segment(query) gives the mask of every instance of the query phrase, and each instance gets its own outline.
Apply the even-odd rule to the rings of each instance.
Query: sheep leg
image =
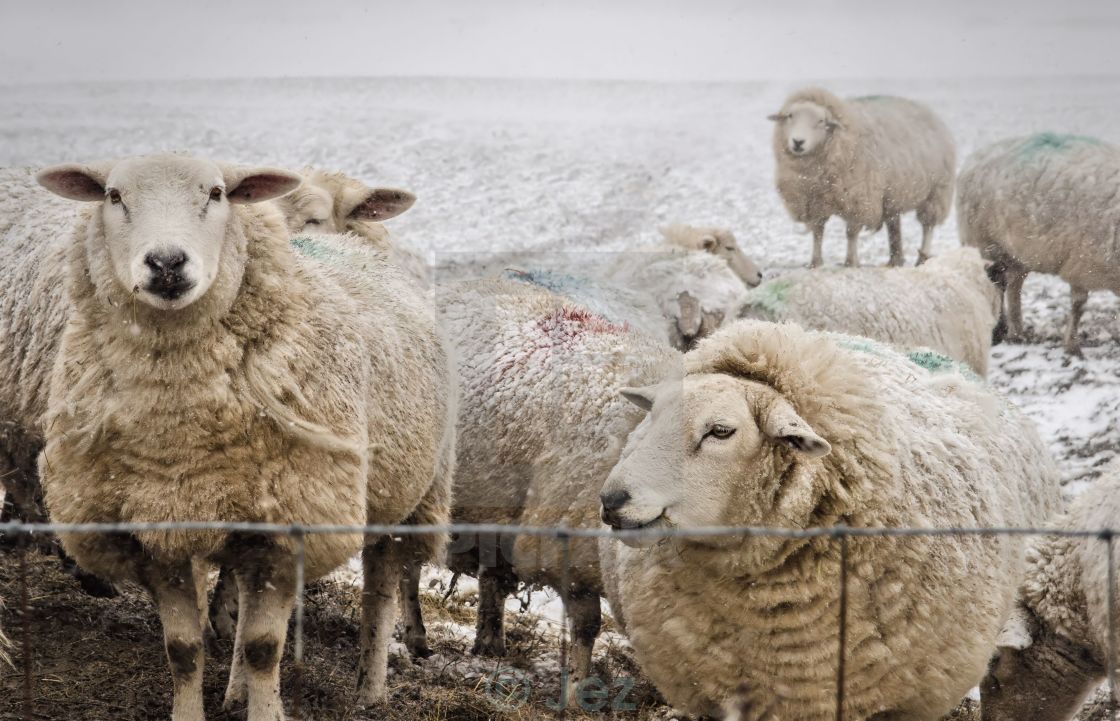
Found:
[[[850,223],[847,227],[847,251],[845,265],[853,267],[857,267],[860,265],[858,257],[858,242],[861,226]]]
[[[900,216],[895,215],[886,219],[886,224],[888,233],[889,251],[889,259],[887,265],[891,267],[901,267],[904,263],[903,245],[901,231],[901,221]]]
[[[927,224],[922,224],[922,239],[917,260],[916,265],[921,265],[932,257],[932,249],[933,225]]]
[[[809,267],[814,268],[820,267],[823,263],[823,238],[826,222],[813,223],[811,227],[813,238],[813,243],[812,256]]]
[[[476,655],[498,657],[506,655],[506,647],[504,633],[504,620],[505,602],[508,596],[516,587],[516,580],[509,568],[498,562],[491,564],[484,563],[480,566],[478,575],[479,587],[479,599],[476,626],[476,638],[471,652]]]
[[[165,648],[174,684],[172,711],[172,721],[203,721],[203,632],[198,602],[199,598],[191,565],[187,563],[171,567],[153,563],[143,569],[143,580],[156,604],[164,632]]]
[[[280,667],[289,619],[295,599],[294,563],[288,556],[273,547],[256,554],[244,570],[238,572],[239,602],[239,627],[241,638],[239,653],[248,705],[247,721],[284,721],[285,717],[280,692]]]
[[[209,617],[212,629],[218,639],[235,639],[238,616],[238,588],[235,574],[227,566],[222,566],[220,570],[212,601],[209,607]]]
[[[405,567],[400,586],[400,594],[404,624],[404,638],[407,649],[413,658],[427,658],[433,655],[427,640],[427,634],[419,598],[419,587],[421,578],[422,562],[415,558],[409,560]]]
[[[1065,335],[1065,349],[1067,354],[1078,357],[1083,356],[1079,340],[1079,325],[1088,297],[1088,290],[1071,285],[1071,312]]]
[[[1024,338],[1024,333],[1021,301],[1023,284],[1027,275],[1026,271],[1020,268],[1009,268],[1007,272],[1007,288],[1005,292],[1007,324],[1007,340],[1014,342],[1022,342]]]
[[[564,603],[568,618],[571,639],[568,668],[568,703],[578,705],[580,701],[581,684],[590,676],[593,647],[601,629],[601,613],[599,593],[578,589],[567,594]]]
[[[394,547],[399,544],[390,538],[383,537],[372,543],[367,542],[362,551],[363,569],[362,615],[360,632],[359,687],[358,704],[365,706],[381,703],[387,700],[388,651],[396,616],[397,595],[402,570],[401,561]]]

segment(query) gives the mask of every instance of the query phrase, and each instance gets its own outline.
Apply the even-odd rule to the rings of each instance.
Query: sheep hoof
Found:
[[[434,655],[434,653],[425,641],[420,643],[412,644],[408,644],[407,647],[409,654],[413,659],[427,659]]]
[[[916,264],[914,265],[919,266],[921,265],[933,257],[933,256],[927,254],[923,252],[919,252]]]
[[[891,257],[885,265],[885,267],[902,267],[904,264],[904,259],[900,257]]]
[[[503,657],[507,654],[504,640],[498,639],[485,639],[477,638],[471,649],[471,655],[491,657]]]

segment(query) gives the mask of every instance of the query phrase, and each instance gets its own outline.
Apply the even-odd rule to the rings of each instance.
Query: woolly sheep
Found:
[[[981,685],[981,710],[983,721],[1065,721],[1072,717],[1087,695],[1105,679],[1110,645],[1108,641],[1108,561],[1106,544],[1096,537],[1065,537],[1045,536],[1033,541],[1027,553],[1026,579],[1021,587],[1018,603],[997,641],[998,650]],[[1098,530],[1114,528],[1120,515],[1120,462],[1114,462],[1101,478],[1078,498],[1056,526],[1064,530]]]
[[[756,321],[739,321],[704,340],[685,359],[685,378],[623,392],[649,414],[630,436],[602,491],[603,517],[614,529],[688,529],[703,526],[878,527],[1024,526],[1044,521],[1058,505],[1058,475],[1044,444],[1023,414],[949,361],[932,371],[887,347],[869,340]],[[777,717],[813,721],[834,719],[838,646],[839,543],[833,538],[795,539],[747,537],[653,539],[601,540],[602,573],[612,609],[625,628],[639,663],[671,704],[688,712],[720,717],[731,708],[768,709]],[[934,720],[951,710],[982,675],[1023,573],[1020,538],[945,537],[849,538],[845,719]],[[761,712],[747,712],[746,721],[763,719]]]
[[[441,317],[456,347],[463,392],[459,420],[459,448],[453,496],[453,518],[456,522],[516,524],[544,527],[598,527],[598,493],[627,435],[641,415],[617,394],[624,383],[653,381],[678,364],[680,355],[661,342],[613,323],[571,300],[532,285],[499,278],[452,284],[440,294]],[[589,539],[572,539],[567,587],[559,540],[513,535],[508,537],[456,538],[448,548],[448,563],[455,570],[479,576],[480,597],[475,654],[504,656],[503,612],[505,598],[518,581],[548,585],[560,592],[570,619],[572,642],[568,678],[572,687],[589,674],[592,648],[600,627],[600,581],[596,543]]]
[[[914,209],[924,232],[917,263],[931,257],[932,229],[946,220],[951,207],[955,169],[955,149],[952,137],[942,121],[924,105],[900,97],[872,96],[843,100],[821,88],[807,88],[793,93],[770,119],[776,122],[773,138],[777,189],[793,220],[809,225],[813,235],[813,251],[810,267],[821,266],[824,227],[830,217],[837,214],[847,223],[847,265],[858,265],[858,236],[863,227],[875,231],[887,224],[890,252],[889,265],[900,266],[904,261],[900,216]]]
[[[938,256],[916,268],[836,268],[795,271],[769,281],[749,292],[740,317],[795,323],[810,329],[841,332],[867,337],[904,348],[927,347],[968,365],[980,376],[986,375],[993,327],[999,315],[1000,294],[978,252],[971,248],[956,248]]]
[[[340,172],[329,172],[313,168],[304,168],[301,172],[305,181],[298,189],[275,201],[284,215],[291,233],[340,233],[349,231],[367,239],[373,247],[388,254],[389,259],[426,287],[431,286],[431,271],[425,258],[398,240],[391,240],[388,231],[379,221],[390,219],[407,211],[415,203],[415,196],[408,191],[390,188],[370,188],[363,183]]]
[[[699,227],[681,224],[673,224],[658,229],[666,244],[675,245],[690,251],[704,251],[723,259],[735,274],[749,287],[757,286],[761,281],[762,273],[752,259],[744,253],[736,238],[729,230],[715,227]]]
[[[1071,286],[1071,312],[1065,335],[1065,350],[1072,355],[1081,355],[1077,329],[1090,291],[1105,289],[1120,294],[1120,246],[1116,230],[1120,223],[1120,147],[1087,137],[1045,133],[1001,141],[977,151],[966,160],[959,179],[957,191],[959,233],[962,244],[979,248],[985,257],[997,262],[1005,270],[1005,315],[1009,339],[1022,340],[1021,287],[1029,271],[1058,275]]]
[[[639,289],[651,296],[668,322],[667,331],[670,344],[682,350],[690,349],[699,339],[712,333],[724,323],[734,319],[745,298],[748,286],[722,258],[707,252],[684,251],[679,246],[661,245],[619,254],[604,268],[601,276],[604,281],[623,288]],[[760,274],[757,280],[752,285],[757,285],[761,280]]]
[[[281,195],[300,183],[299,176],[282,170],[240,168],[182,156],[152,156],[95,164],[54,166],[37,175],[43,186],[71,200],[99,202],[83,213],[63,246],[70,308],[53,369],[39,469],[51,515],[57,522],[168,521],[247,521],[285,523],[445,523],[454,449],[454,387],[449,358],[429,304],[404,275],[353,235],[289,239],[281,217],[266,205],[247,205]],[[237,638],[225,705],[247,700],[249,721],[284,719],[279,692],[279,663],[294,595],[294,539],[239,532],[144,532],[131,536],[63,534],[62,544],[80,564],[105,577],[142,583],[154,595],[160,614],[175,687],[172,718],[176,721],[203,719],[200,578],[208,563],[234,567],[241,591]],[[364,576],[359,701],[369,703],[385,699],[386,661],[400,567],[421,547],[370,538],[363,549]],[[344,562],[363,544],[356,535],[314,534],[304,540],[306,578],[314,579]],[[24,252],[52,252],[59,240],[30,228]]]

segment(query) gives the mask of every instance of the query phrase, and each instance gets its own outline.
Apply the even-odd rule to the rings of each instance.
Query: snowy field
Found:
[[[297,166],[309,164],[344,170],[371,183],[408,187],[420,198],[413,209],[390,225],[396,236],[430,253],[439,265],[470,263],[473,253],[502,250],[538,251],[623,250],[654,240],[657,225],[677,221],[729,226],[769,276],[808,261],[809,243],[785,214],[772,183],[771,125],[765,118],[794,86],[790,83],[690,84],[424,79],[331,79],[212,81],[0,87],[0,165],[28,165],[175,149],[231,160]],[[1082,489],[1120,448],[1120,302],[1108,293],[1093,294],[1083,320],[1085,359],[1066,362],[1059,344],[1068,309],[1068,288],[1055,278],[1031,276],[1025,289],[1025,319],[1034,343],[994,348],[991,380],[1035,419],[1059,459],[1070,493]],[[980,145],[1011,135],[1045,130],[1089,134],[1120,143],[1120,78],[1088,80],[847,81],[826,83],[841,94],[897,93],[925,101],[944,117],[957,139],[961,159]],[[825,246],[827,263],[843,261],[843,223],[833,220]],[[886,261],[886,240],[882,233],[862,240],[861,257],[867,263]],[[935,249],[957,244],[955,217],[939,229]],[[918,227],[911,218],[904,225],[909,261],[916,256]]]

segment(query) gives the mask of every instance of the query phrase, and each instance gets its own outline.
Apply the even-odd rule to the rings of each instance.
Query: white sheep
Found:
[[[1110,649],[1108,638],[1108,569],[1107,544],[1098,537],[1070,537],[1044,536],[1033,540],[1028,550],[1026,578],[1020,590],[1018,602],[997,641],[998,650],[981,685],[981,708],[984,721],[1068,721],[1091,691],[1105,679]],[[1064,531],[1097,531],[1116,528],[1120,514],[1120,461],[1114,462],[1096,483],[1075,501],[1066,515],[1055,526]],[[1111,646],[1120,649],[1120,637]]]
[[[40,171],[38,182],[62,197],[91,203],[63,242],[69,310],[52,373],[39,469],[51,517],[62,523],[150,521],[245,521],[282,523],[440,523],[446,521],[454,450],[454,374],[430,304],[405,276],[357,236],[289,237],[281,216],[262,202],[297,187],[301,177],[283,170],[240,168],[183,156],[153,156],[87,165],[64,164]],[[295,539],[251,533],[182,531],[133,534],[63,534],[62,544],[80,565],[108,578],[146,585],[158,605],[174,682],[173,721],[203,719],[201,574],[209,563],[235,568],[241,593],[235,650],[225,704],[247,700],[249,721],[274,721],[285,718],[279,693],[279,663],[295,592]],[[384,700],[387,656],[401,566],[438,539],[409,544],[378,537],[365,542],[359,702]],[[313,534],[303,542],[306,579],[312,579],[345,562],[364,542],[355,535]],[[23,249],[54,263],[57,227],[44,234],[30,226]]]
[[[723,259],[735,274],[749,287],[755,287],[761,282],[762,274],[758,267],[750,257],[746,255],[741,246],[730,230],[724,228],[678,224],[671,224],[658,229],[666,244],[675,245],[690,251],[704,251]]]
[[[450,284],[438,295],[442,319],[456,347],[463,392],[460,408],[458,453],[452,517],[456,522],[514,524],[544,527],[598,527],[598,492],[617,458],[624,438],[641,417],[617,392],[624,384],[650,382],[679,364],[679,354],[663,343],[613,322],[560,295],[526,283],[499,278]],[[480,599],[475,654],[504,655],[503,602],[518,581],[548,585],[559,591],[569,615],[572,643],[568,673],[569,687],[577,687],[590,670],[592,647],[599,631],[601,586],[596,542],[591,539],[572,539],[569,572],[565,574],[561,545],[558,539],[511,535],[507,537],[456,537],[447,550],[450,567],[479,577]]]
[[[806,88],[792,94],[770,119],[776,122],[773,138],[777,189],[793,220],[807,224],[813,233],[813,251],[810,267],[821,266],[823,231],[830,216],[838,215],[847,223],[847,265],[858,265],[858,237],[863,227],[874,231],[887,224],[891,266],[901,266],[904,261],[900,216],[914,209],[924,232],[917,263],[931,257],[932,229],[946,220],[952,203],[955,168],[955,145],[945,124],[925,106],[910,100],[885,95],[842,99],[821,88]]]
[[[1090,291],[1106,289],[1120,295],[1120,245],[1117,240],[1117,229],[1120,225],[1120,147],[1087,137],[1044,133],[1001,141],[971,154],[962,168],[957,189],[959,235],[963,244],[979,248],[984,256],[1002,266],[1006,288],[1005,311],[1008,339],[1023,339],[1021,289],[1028,272],[1038,272],[1057,275],[1071,285],[1071,311],[1065,335],[1065,350],[1072,355],[1081,355],[1077,329]]]
[[[624,392],[649,414],[632,433],[602,492],[603,517],[614,529],[690,529],[707,526],[814,528],[1025,526],[1043,522],[1058,506],[1058,472],[1030,422],[1010,404],[950,362],[930,371],[887,347],[866,339],[804,330],[794,325],[742,320],[715,333],[685,357],[685,378]],[[744,721],[758,721],[767,708],[779,718],[819,721],[835,719],[839,623],[840,546],[834,538],[729,537],[615,540],[602,539],[600,554],[604,582],[615,618],[623,623],[639,663],[671,704],[690,713],[720,717],[732,706],[746,709]],[[847,541],[848,589],[844,717],[853,721],[890,718],[933,721],[949,711],[981,677],[1022,575],[1023,542],[1017,537],[938,536],[934,537],[852,537]]]
[[[398,239],[391,239],[388,231],[381,222],[404,213],[414,204],[416,197],[408,191],[392,188],[372,188],[359,181],[340,172],[330,172],[313,168],[304,168],[301,172],[305,181],[299,188],[275,201],[286,219],[289,230],[293,235],[301,233],[340,233],[349,231],[367,239],[373,247],[388,254],[389,259],[426,287],[431,286],[431,269],[423,256]]]
[[[795,271],[770,280],[749,292],[740,316],[778,322],[794,322],[806,328],[863,336],[904,348],[927,347],[971,367],[980,376],[986,375],[993,328],[999,316],[1000,291],[989,277],[985,262],[973,248],[957,248],[942,254],[916,268],[835,268]]]

